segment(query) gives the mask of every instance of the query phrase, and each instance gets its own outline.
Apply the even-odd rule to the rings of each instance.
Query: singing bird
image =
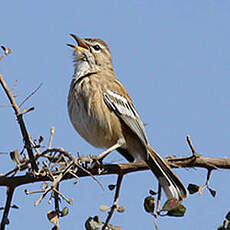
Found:
[[[73,48],[74,64],[74,74],[71,83],[68,98],[68,111],[71,122],[77,132],[88,142],[92,145],[98,148],[103,148],[107,149],[103,153],[104,156],[115,150],[122,154],[130,163],[137,159],[141,159],[145,161],[158,180],[168,198],[175,198],[180,201],[187,196],[185,187],[167,163],[153,150],[148,141],[144,125],[139,115],[136,110],[132,101],[125,88],[117,78],[114,73],[111,53],[106,43],[100,39],[90,38],[81,39],[72,33],[71,35],[78,44],[67,44]]]

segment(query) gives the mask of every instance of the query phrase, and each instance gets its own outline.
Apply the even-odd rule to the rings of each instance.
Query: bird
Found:
[[[68,109],[68,113],[72,124],[76,131],[89,143],[97,148],[106,149],[100,155],[104,157],[113,151],[116,150],[130,162],[137,160],[144,160],[158,180],[168,199],[176,199],[180,201],[187,197],[187,193],[183,184],[167,163],[149,144],[144,125],[126,89],[115,75],[112,60],[112,56],[109,47],[103,40],[96,38],[86,38],[82,39],[73,33],[69,35],[74,39],[74,44],[66,44],[73,49],[74,72],[70,86],[67,105]]]

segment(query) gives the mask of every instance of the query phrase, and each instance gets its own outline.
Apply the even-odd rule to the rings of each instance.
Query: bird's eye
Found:
[[[96,52],[97,51],[101,50],[101,47],[98,45],[94,45],[93,48]]]

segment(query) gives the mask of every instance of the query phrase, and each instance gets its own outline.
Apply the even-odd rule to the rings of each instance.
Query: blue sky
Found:
[[[53,146],[63,148],[74,153],[89,154],[97,154],[101,151],[90,146],[75,132],[70,123],[66,109],[67,95],[73,71],[72,52],[65,44],[72,42],[69,33],[74,33],[81,37],[97,37],[107,41],[112,53],[115,73],[128,90],[143,120],[147,124],[146,129],[150,143],[164,157],[168,155],[186,156],[191,154],[186,142],[186,135],[190,135],[198,152],[211,157],[229,157],[230,79],[230,2],[226,0],[219,1],[215,0],[191,1],[168,0],[162,1],[153,0],[115,1],[71,1],[27,1],[1,1],[0,44],[13,49],[12,54],[0,63],[0,70],[11,89],[17,80],[17,87],[15,91],[17,102],[20,102],[42,82],[42,87],[23,107],[35,106],[35,110],[25,116],[29,132],[36,138],[42,135],[48,144],[50,126],[56,127]],[[213,173],[210,187],[218,191],[215,200],[207,191],[202,195],[192,195],[183,202],[187,209],[186,216],[182,218],[159,218],[159,229],[216,229],[222,222],[229,209],[229,172],[220,170]],[[156,189],[158,183],[149,171],[127,175],[122,186],[120,204],[126,207],[125,213],[115,215],[112,219],[113,224],[120,225],[125,229],[154,229],[153,218],[143,211],[143,200],[150,188]],[[90,216],[98,215],[104,220],[106,216],[98,210],[100,205],[111,205],[114,193],[107,191],[103,192],[97,184],[89,178],[84,178],[75,186],[72,181],[62,183],[61,189],[66,196],[73,198],[74,204],[70,207],[71,213],[61,220],[62,229],[83,229],[85,220]],[[36,209],[32,204],[39,197],[35,195],[25,196],[23,189],[33,190],[41,188],[39,184],[19,187],[13,201],[21,208],[10,212],[11,225],[7,229],[29,229],[32,225],[35,230],[41,226],[50,230],[51,226],[46,217],[46,212],[52,208],[45,199]],[[11,108],[0,108],[1,124],[0,153],[22,148],[22,142],[18,126]],[[180,169],[175,170],[186,186],[190,183],[205,184],[206,173],[205,169]],[[1,173],[12,168],[15,164],[10,161],[8,155],[1,155]],[[98,177],[105,186],[116,182],[116,176]],[[115,152],[107,158],[105,162],[126,162]],[[8,103],[5,94],[0,89],[0,106]],[[0,189],[0,207],[4,204],[4,190]]]

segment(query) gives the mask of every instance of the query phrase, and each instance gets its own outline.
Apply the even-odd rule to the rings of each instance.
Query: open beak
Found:
[[[89,46],[80,39],[80,38],[73,34],[70,34],[71,37],[73,37],[73,39],[77,42],[78,46],[77,46],[73,44],[67,44],[67,46],[69,46],[75,50],[77,50],[84,49],[89,50]]]

